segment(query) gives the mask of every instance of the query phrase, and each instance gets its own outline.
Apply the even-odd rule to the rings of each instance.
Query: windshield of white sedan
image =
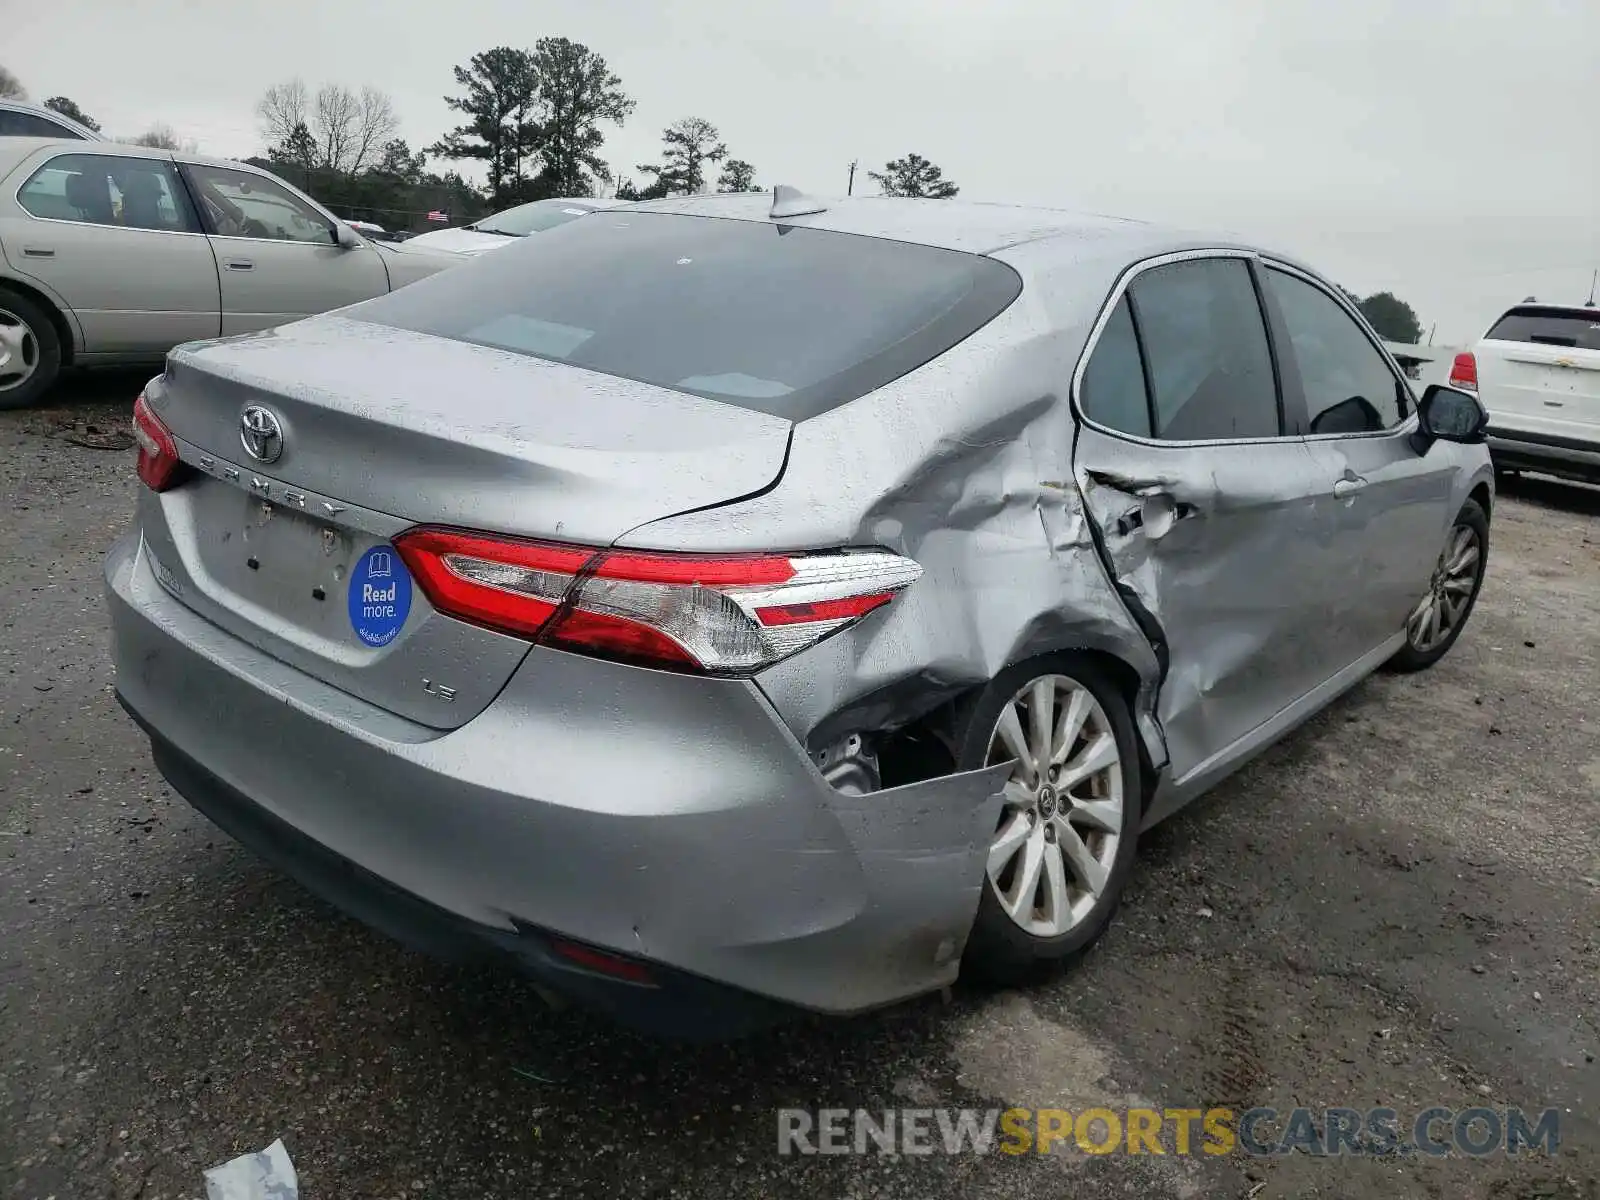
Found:
[[[875,238],[758,222],[639,212],[602,212],[361,305],[343,316],[549,359],[699,395],[794,420],[802,420],[881,386],[949,349],[1003,310],[1021,289],[1019,277],[1006,265],[976,255]]]
[[[470,227],[481,232],[520,237],[554,228],[587,214],[590,209],[559,200],[546,200],[518,206],[484,218]]]

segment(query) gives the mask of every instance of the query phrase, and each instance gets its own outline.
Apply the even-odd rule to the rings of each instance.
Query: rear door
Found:
[[[338,245],[335,222],[314,206],[264,174],[188,162],[182,166],[202,213],[221,276],[222,334],[250,333],[387,293],[389,276],[378,251],[367,243],[348,248]]]
[[[0,240],[12,268],[43,283],[73,309],[83,332],[85,352],[158,357],[178,343],[217,336],[219,329],[219,287],[215,260],[169,155],[157,152],[147,155],[47,151],[13,177],[23,178],[13,204],[0,204]]]
[[[1317,536],[1316,493],[1325,484],[1301,437],[1285,427],[1268,337],[1250,262],[1233,252],[1218,252],[1143,263],[1104,317],[1079,370],[1077,401],[1082,420],[1075,455],[1075,472],[1124,599],[1169,659],[1158,705],[1176,781],[1181,783],[1335,672],[1341,653],[1324,628],[1324,553]]]
[[[1261,272],[1268,309],[1279,335],[1280,363],[1290,408],[1302,411],[1309,447],[1329,484],[1316,495],[1331,565],[1325,601],[1327,634],[1338,642],[1344,662],[1353,662],[1401,631],[1405,619],[1425,591],[1453,513],[1449,510],[1457,464],[1444,445],[1419,455],[1411,437],[1415,430],[1410,391],[1377,342],[1329,287],[1294,268],[1268,262]]]
[[[1480,397],[1491,414],[1491,432],[1530,433],[1559,446],[1577,442],[1576,448],[1600,447],[1600,309],[1561,309],[1539,306],[1519,306],[1502,317],[1477,346]]]

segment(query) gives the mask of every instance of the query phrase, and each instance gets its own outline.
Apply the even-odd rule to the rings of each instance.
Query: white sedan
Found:
[[[0,140],[0,408],[20,408],[42,395],[65,365],[158,363],[178,343],[261,330],[381,295],[466,259],[462,254],[372,242],[276,176],[239,162],[107,142],[19,137]]]

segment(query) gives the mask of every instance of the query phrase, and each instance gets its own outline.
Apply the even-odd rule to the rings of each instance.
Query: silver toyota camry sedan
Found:
[[[1494,483],[1476,398],[1434,386],[1418,397],[1342,293],[1305,266],[1267,251],[1130,221],[946,201],[812,198],[783,187],[772,194],[684,198],[600,212],[389,295],[276,329],[178,347],[137,402],[138,522],[106,562],[119,694],[175,790],[247,846],[370,923],[431,952],[509,959],[542,989],[663,1033],[732,1033],[799,1009],[842,1014],[894,1002],[972,973],[1011,983],[1084,951],[1111,921],[1142,830],[1170,815],[1378,667],[1416,671],[1445,655],[1467,622],[1484,575]]]

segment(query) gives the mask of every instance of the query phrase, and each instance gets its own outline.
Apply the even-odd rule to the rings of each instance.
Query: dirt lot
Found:
[[[115,452],[138,376],[80,378],[46,408],[0,418],[0,1198],[200,1197],[202,1169],[283,1137],[309,1200],[412,1196],[908,1197],[1600,1197],[1600,519],[1600,492],[1530,479],[1503,493],[1494,515],[1490,577],[1467,635],[1440,667],[1419,677],[1377,677],[1151,837],[1118,923],[1080,969],[1025,994],[959,993],[854,1022],[801,1024],[748,1043],[707,1048],[646,1043],[582,1015],[549,1013],[513,979],[448,969],[394,947],[263,868],[169,792],[112,696],[100,584],[101,553],[125,523],[135,485],[130,451]],[[1559,1108],[1562,1148],[1555,1159],[1086,1158],[1082,1156],[778,1157],[777,1108],[1140,1103],[1280,1106]]]

